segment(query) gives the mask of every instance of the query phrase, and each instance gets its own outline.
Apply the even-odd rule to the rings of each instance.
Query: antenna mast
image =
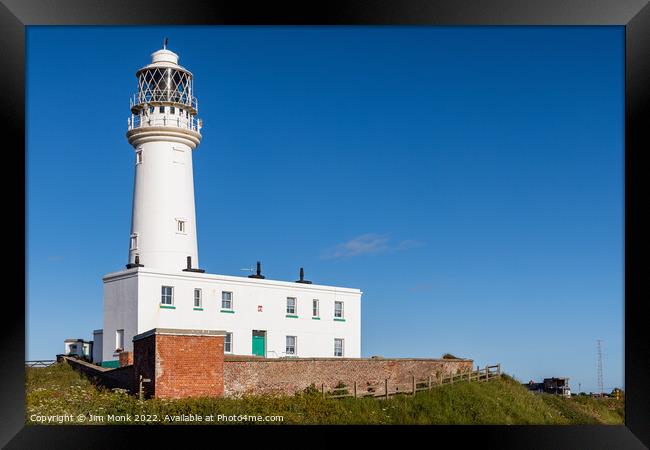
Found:
[[[603,384],[602,361],[602,340],[598,338],[597,343],[597,383],[600,397],[604,396],[603,395]]]

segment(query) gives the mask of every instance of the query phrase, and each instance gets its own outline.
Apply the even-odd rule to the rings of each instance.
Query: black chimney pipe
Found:
[[[311,284],[312,284],[312,282],[304,279],[304,268],[301,267],[299,277],[300,275],[300,279],[296,281],[296,283]]]
[[[257,261],[256,268],[256,274],[249,275],[248,277],[250,278],[265,279],[265,276],[261,275],[261,265],[260,261]]]
[[[200,268],[193,269],[192,267],[191,256],[187,256],[186,261],[187,259],[187,267],[182,271],[192,272],[203,273],[206,271],[203,269],[198,269]]]
[[[130,269],[136,267],[144,267],[141,263],[140,265],[139,255],[135,255],[134,262],[135,263],[128,263],[126,266],[127,269]]]

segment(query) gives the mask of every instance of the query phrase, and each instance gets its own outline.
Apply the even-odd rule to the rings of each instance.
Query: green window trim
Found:
[[[320,317],[312,317],[312,320],[320,320]]]
[[[100,367],[113,368],[118,368],[120,363],[119,364],[119,360],[113,360],[109,361],[102,361],[100,365],[102,366]]]
[[[347,319],[343,318],[334,318],[334,321],[346,322],[344,321]]]
[[[172,305],[160,304],[160,308],[165,309],[175,309],[176,307]]]
[[[234,310],[222,309],[220,311],[221,313],[225,313],[234,314],[235,312]]]
[[[200,308],[194,307],[193,310],[198,311],[203,311],[203,308]]]
[[[298,318],[298,315],[294,315],[288,314],[285,316],[288,318]]]

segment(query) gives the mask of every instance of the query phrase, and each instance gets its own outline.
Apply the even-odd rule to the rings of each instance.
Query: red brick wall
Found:
[[[340,381],[351,387],[356,380],[359,392],[364,391],[368,383],[382,383],[388,378],[391,389],[396,386],[407,390],[411,389],[413,375],[418,379],[426,379],[431,375],[435,383],[435,377],[472,370],[473,360],[423,359],[356,359],[322,358],[267,359],[227,356],[224,363],[224,392],[227,397],[242,394],[257,394],[266,393],[293,394],[304,389],[313,383],[319,390],[324,383],[326,389],[335,387]]]
[[[133,363],[133,352],[120,352],[119,355],[119,365],[120,367],[124,367],[128,365],[132,365]]]
[[[214,397],[224,395],[224,382],[223,373],[224,369],[223,336],[193,336],[171,335],[156,335],[156,379],[155,396],[163,398],[176,398],[206,396]]]
[[[135,376],[137,384],[140,375],[152,381],[143,385],[145,396],[149,397],[153,396],[161,398],[179,398],[205,396],[215,397],[223,395],[224,390],[223,373],[223,336],[206,335],[202,336],[186,335],[156,334],[134,341],[135,365]]]

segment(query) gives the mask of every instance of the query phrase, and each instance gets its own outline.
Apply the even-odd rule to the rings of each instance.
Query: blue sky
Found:
[[[623,285],[624,27],[228,27],[27,27],[27,359],[52,359],[68,337],[92,338],[91,330],[102,327],[102,274],[122,269],[127,261],[133,181],[133,152],[125,138],[130,94],[136,90],[135,70],[146,64],[165,36],[185,67],[194,73],[204,141],[193,155],[200,264],[211,273],[241,275],[259,259],[268,278],[294,281],[302,265],[313,282],[362,288],[362,356],[438,357],[447,352],[474,359],[476,364],[497,363],[522,381],[568,375],[573,389],[596,390],[596,339],[603,339],[605,389],[623,385]]]

